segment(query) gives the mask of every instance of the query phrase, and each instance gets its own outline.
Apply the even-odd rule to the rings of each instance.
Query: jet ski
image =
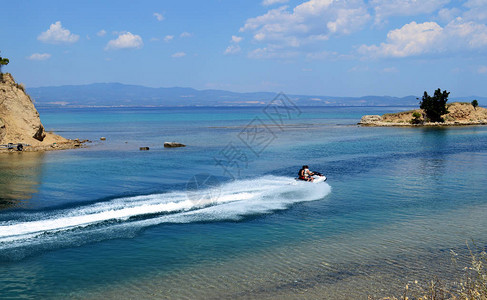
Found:
[[[322,174],[318,172],[314,172],[313,171],[314,175],[310,176],[314,178],[313,181],[308,181],[297,178],[295,178],[296,181],[301,182],[318,183],[325,182],[327,179],[327,177]]]

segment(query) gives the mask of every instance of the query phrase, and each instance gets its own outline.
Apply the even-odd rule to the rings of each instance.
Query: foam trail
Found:
[[[94,232],[106,232],[105,238],[110,238],[110,231],[122,228],[140,228],[165,223],[182,223],[199,221],[236,220],[246,215],[267,213],[271,211],[284,209],[297,202],[318,200],[323,198],[332,191],[327,183],[319,183],[315,184],[303,182],[296,183],[292,178],[287,177],[265,176],[251,180],[240,180],[224,184],[212,189],[204,189],[190,192],[180,191],[142,196],[120,198],[109,201],[61,211],[41,214],[32,214],[21,220],[13,220],[0,222],[0,249],[6,249],[50,242],[60,239],[65,243],[69,243],[70,235],[88,235]],[[219,189],[216,196],[214,189]]]

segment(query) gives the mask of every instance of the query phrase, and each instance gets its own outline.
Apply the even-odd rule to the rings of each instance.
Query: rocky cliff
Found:
[[[9,143],[17,144],[20,143],[26,145],[25,150],[30,151],[47,150],[73,148],[77,143],[79,147],[79,142],[66,139],[56,134],[45,132],[44,128],[40,120],[39,115],[30,97],[26,94],[22,85],[17,84],[11,74],[7,73],[0,76],[0,145],[5,145]],[[0,151],[5,151],[5,147],[1,147]]]

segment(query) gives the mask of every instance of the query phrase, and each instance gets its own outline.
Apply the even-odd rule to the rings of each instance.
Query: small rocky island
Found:
[[[364,115],[358,124],[364,126],[450,126],[473,125],[487,125],[487,108],[475,107],[471,103],[456,102],[446,105],[447,113],[441,116],[445,122],[427,122],[425,117],[425,113],[423,109],[418,109],[402,112],[385,114],[381,116],[377,115]]]
[[[40,120],[39,115],[30,97],[26,93],[23,85],[16,83],[12,75],[8,73],[0,73],[0,153],[22,150],[23,151],[44,151],[51,150],[70,149],[80,147],[82,143],[78,140],[70,140],[50,132],[46,132]]]

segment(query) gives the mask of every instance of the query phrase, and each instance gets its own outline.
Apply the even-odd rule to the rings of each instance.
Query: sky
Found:
[[[2,14],[0,21],[0,56],[10,58],[10,64],[3,68],[28,88],[33,87],[115,82],[153,87],[189,87],[197,89],[220,89],[239,92],[253,92],[264,91],[306,95],[349,96],[384,95],[401,97],[411,95],[421,96],[425,90],[431,93],[438,88],[449,90],[451,97],[487,96],[487,0],[284,0],[187,0],[47,1],[1,0]]]

